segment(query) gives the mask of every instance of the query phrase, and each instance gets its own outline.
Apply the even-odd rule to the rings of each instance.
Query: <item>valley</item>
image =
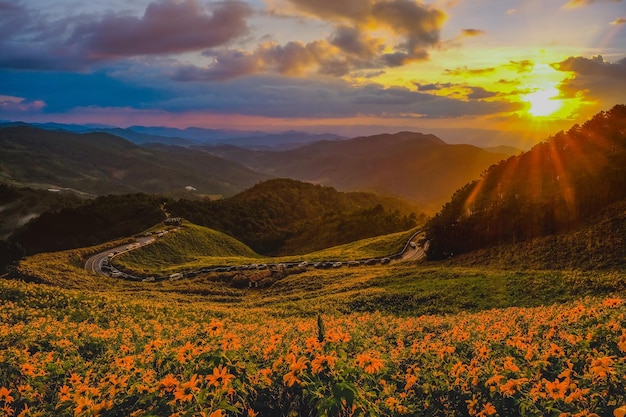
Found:
[[[44,416],[207,415],[212,417],[293,415],[314,416],[496,415],[551,416],[617,416],[626,404],[626,241],[624,106],[618,106],[525,152],[499,161],[455,191],[435,215],[426,215],[421,204],[389,196],[360,191],[346,191],[290,179],[266,179],[225,198],[144,194],[111,194],[83,200],[8,185],[2,203],[18,218],[34,199],[49,210],[18,228],[7,227],[7,248],[23,251],[0,281],[0,414],[14,415],[35,410]],[[290,150],[294,165],[305,166],[296,151],[311,153],[318,146],[343,169],[365,172],[380,154],[398,163],[447,147],[434,137],[404,133],[383,138],[394,143],[389,150],[379,149],[381,136],[325,143]],[[263,152],[235,150],[245,171],[264,158],[277,157]],[[168,149],[167,153],[198,153],[203,162],[209,148]],[[345,155],[362,158],[350,166]],[[353,148],[357,142],[365,145],[360,155]],[[353,149],[338,153],[338,145]]]

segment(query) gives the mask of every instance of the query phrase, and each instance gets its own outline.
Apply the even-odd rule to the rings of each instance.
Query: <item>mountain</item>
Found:
[[[414,207],[398,199],[383,197],[369,193],[343,193],[331,188],[285,179],[277,179],[263,182],[231,198],[216,201],[180,200],[168,203],[166,208],[174,216],[182,217],[194,223],[229,234],[263,255],[292,255],[306,253],[370,237],[408,230],[415,226],[418,220],[424,221]]]
[[[347,138],[342,136],[328,133],[322,134],[312,134],[293,130],[276,133],[270,133],[259,131],[245,131],[225,129],[209,129],[193,127],[182,129],[166,127],[157,127],[135,126],[124,128],[95,124],[82,125],[53,123],[31,123],[0,121],[0,127],[25,127],[29,126],[52,131],[64,131],[76,133],[108,133],[125,139],[136,144],[144,144],[155,143],[181,146],[230,144],[251,149],[291,149],[306,144],[322,140],[341,140]]]
[[[448,145],[436,136],[410,132],[400,132],[395,134],[384,134],[339,141],[323,141],[285,151],[254,151],[231,146],[201,147],[207,152],[242,164],[255,171],[278,177],[285,177],[334,187],[343,191],[362,190],[397,196],[410,200],[434,211],[459,187],[478,175],[489,166],[503,159],[508,155],[490,152],[470,145]]]
[[[514,156],[491,167],[478,179],[457,190],[450,201],[426,225],[426,237],[430,242],[428,256],[432,259],[439,259],[483,248],[528,240],[533,238],[575,231],[591,217],[613,204],[626,199],[626,105],[617,105],[609,111],[600,113],[581,126],[576,125],[566,132],[561,132],[520,155]],[[624,254],[624,246],[614,248]]]
[[[268,177],[231,161],[182,147],[161,145],[154,147],[140,147],[121,138],[105,133],[92,133],[80,134],[63,131],[49,131],[26,126],[0,128],[0,182],[37,186],[45,188],[69,188],[97,195],[112,193],[144,192],[148,193],[175,194],[188,193],[184,187],[193,187],[199,194],[232,195]]]
[[[345,137],[332,134],[312,134],[296,131],[290,131],[281,133],[260,135],[254,136],[240,137],[217,141],[220,144],[229,145],[256,150],[286,150],[299,147],[303,145],[321,141],[335,141],[348,139]]]

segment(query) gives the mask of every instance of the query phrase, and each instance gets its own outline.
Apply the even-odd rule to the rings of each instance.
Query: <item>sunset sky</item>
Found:
[[[75,123],[99,123],[126,127],[132,125],[277,130],[290,129],[364,133],[368,131],[462,127],[504,130],[542,130],[554,132],[626,100],[626,2],[619,0],[451,0],[424,2],[409,0],[259,0],[211,2],[202,0],[110,0],[99,2],[79,0],[0,0],[0,120]]]

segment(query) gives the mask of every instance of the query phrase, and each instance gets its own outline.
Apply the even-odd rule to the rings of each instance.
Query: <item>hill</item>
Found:
[[[514,270],[549,270],[622,271],[626,269],[626,199],[609,206],[597,214],[588,219],[576,230],[539,237],[513,244],[513,243],[480,249],[447,259],[444,264],[449,267],[463,266],[468,267],[483,267]]]
[[[140,147],[121,138],[105,133],[92,133],[80,134],[63,131],[49,131],[26,126],[0,127],[0,182],[27,185],[35,185],[46,188],[70,188],[97,195],[113,193],[117,194],[137,192],[169,194],[190,194],[184,188],[191,185],[200,194],[232,195],[267,177],[256,173],[234,162],[210,155],[175,146],[163,146],[156,148]]]
[[[626,106],[618,105],[609,111],[600,113],[581,126],[576,125],[566,132],[561,132],[534,147],[529,151],[493,166],[479,179],[460,188],[438,214],[426,224],[426,237],[430,242],[428,253],[430,259],[438,259],[492,246],[523,241],[537,237],[575,231],[589,219],[612,204],[626,198]],[[623,254],[624,247],[615,248]]]
[[[144,230],[163,220],[165,216],[160,207],[164,200],[160,197],[141,194],[103,196],[86,201],[79,205],[43,213],[15,231],[9,239],[9,243],[16,244],[22,247],[27,255],[36,253],[57,251],[94,245],[103,243],[113,239],[131,236]]]
[[[386,195],[394,195],[417,203],[430,210],[437,210],[452,192],[507,155],[489,152],[471,145],[449,145],[435,136],[409,132],[401,132],[394,134],[384,134],[339,141],[322,141],[287,151],[253,151],[232,146],[202,147],[208,152],[240,163],[255,171],[278,177],[285,177],[333,187],[343,191],[371,191]]]
[[[228,199],[213,201],[202,201],[180,200],[168,204],[168,210],[175,216],[182,217],[194,223],[224,232],[247,244],[257,252],[266,255],[292,255],[305,253],[370,237],[412,229],[420,217],[413,206],[394,198],[385,198],[369,193],[341,193],[332,188],[291,180],[279,179],[264,182]]]
[[[230,263],[229,260],[246,259],[237,263],[242,264],[251,259],[260,258],[257,254],[244,244],[223,233],[187,222],[174,233],[170,233],[165,237],[159,239],[154,243],[126,253],[115,259],[117,263],[136,274],[153,274],[159,272],[166,272],[170,270],[177,272],[183,269],[195,269],[209,265],[221,265]]]

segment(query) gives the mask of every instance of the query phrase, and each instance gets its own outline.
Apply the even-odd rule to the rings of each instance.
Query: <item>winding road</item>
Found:
[[[113,268],[112,272],[107,273],[104,269],[108,269],[107,266],[109,260],[118,255],[152,243],[157,239],[153,236],[137,237],[136,242],[118,246],[92,256],[85,262],[85,270],[90,273],[102,276],[114,276],[113,272],[121,274],[117,277],[138,280],[142,278],[129,275],[121,271],[118,271]],[[416,238],[424,232],[418,229],[407,241],[403,249],[397,253],[383,257],[370,260],[380,264],[414,261],[424,258],[428,243],[423,247],[417,245]],[[337,263],[342,266],[351,266],[348,264],[366,265],[370,264],[363,260],[361,261],[341,262]],[[205,268],[194,273],[216,270],[218,273],[221,267]],[[248,264],[228,268],[243,269],[250,269]],[[166,279],[172,275],[168,276],[159,277],[159,280]],[[309,266],[313,266],[313,263],[305,262]],[[181,276],[183,274],[172,274]],[[326,262],[331,264],[334,262]]]
[[[143,237],[135,238],[137,242],[118,246],[92,256],[86,261],[85,268],[86,271],[101,276],[110,276],[102,269],[105,260],[109,259],[109,254],[115,254],[115,255],[123,253],[151,243],[155,241],[154,237],[149,236],[147,237]]]

